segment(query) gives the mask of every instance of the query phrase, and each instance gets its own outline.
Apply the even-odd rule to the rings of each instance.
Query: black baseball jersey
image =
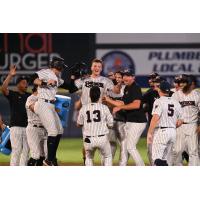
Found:
[[[141,88],[135,83],[131,84],[133,85],[127,86],[125,87],[124,92],[123,100],[125,105],[132,103],[135,100],[141,100],[141,104],[139,109],[127,110],[126,111],[126,120],[127,122],[131,122],[142,123],[147,122],[146,118],[145,113],[142,106],[142,95]]]
[[[22,94],[16,91],[9,90],[9,95],[5,96],[8,100],[10,105],[10,112],[11,116],[10,121],[10,127],[14,126],[25,127],[27,126],[27,115],[25,106],[27,99],[30,95],[31,94],[27,93]]]

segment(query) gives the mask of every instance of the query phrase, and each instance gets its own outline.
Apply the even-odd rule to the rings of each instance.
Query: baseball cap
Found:
[[[160,90],[164,92],[169,93],[171,88],[171,85],[166,81],[162,81],[160,84]]]
[[[162,77],[158,76],[156,78],[152,80],[153,82],[157,83],[161,83],[162,81],[166,81],[166,79]]]
[[[24,76],[21,76],[16,79],[16,83],[17,85],[20,81],[24,80],[28,81],[28,77]]]
[[[159,74],[155,72],[154,72],[150,74],[149,75],[149,79],[155,79],[158,75],[159,77]]]
[[[131,69],[126,69],[123,71],[123,75],[130,76],[135,76],[134,71]]]
[[[178,76],[175,76],[174,79],[174,83],[180,83],[181,78],[179,74]]]

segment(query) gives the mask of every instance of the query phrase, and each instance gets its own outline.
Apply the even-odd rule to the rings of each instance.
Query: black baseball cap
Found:
[[[133,70],[131,69],[126,69],[123,71],[123,75],[130,76],[135,76],[135,74]]]
[[[166,81],[162,81],[160,84],[160,89],[162,92],[169,93],[171,88],[171,85]]]
[[[162,77],[158,76],[156,78],[152,80],[153,82],[157,83],[161,83],[162,81],[166,81],[166,79]]]
[[[20,84],[18,83],[22,81],[23,80],[24,80],[28,81],[28,77],[24,76],[21,76],[16,79],[16,84]]]
[[[151,72],[153,73],[149,74],[149,79],[154,79],[159,76],[159,74],[155,72]]]

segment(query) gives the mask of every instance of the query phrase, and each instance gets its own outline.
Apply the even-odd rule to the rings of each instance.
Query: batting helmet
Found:
[[[64,62],[64,59],[60,57],[52,57],[52,59],[50,61],[50,68],[55,68],[61,71],[64,67],[67,67]]]
[[[89,74],[90,73],[89,69],[85,63],[83,62],[78,62],[74,64],[69,70],[70,70],[72,75],[73,75],[77,78],[79,78],[84,77],[84,76]]]

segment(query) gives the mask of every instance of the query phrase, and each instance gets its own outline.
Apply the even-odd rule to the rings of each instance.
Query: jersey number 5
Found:
[[[168,116],[172,117],[174,114],[174,104],[168,104]]]
[[[92,121],[93,120],[95,122],[100,122],[101,120],[100,110],[94,110],[93,113],[94,116],[92,120],[91,120],[90,111],[88,111],[86,112],[87,116],[87,123],[93,122]]]

